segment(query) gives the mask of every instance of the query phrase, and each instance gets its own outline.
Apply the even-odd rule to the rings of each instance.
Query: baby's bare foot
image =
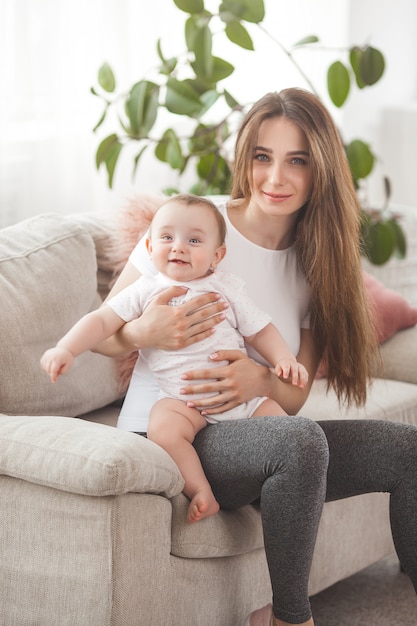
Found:
[[[191,501],[188,511],[187,520],[189,523],[193,523],[214,515],[219,511],[219,505],[212,493],[208,493],[203,491],[195,494]]]

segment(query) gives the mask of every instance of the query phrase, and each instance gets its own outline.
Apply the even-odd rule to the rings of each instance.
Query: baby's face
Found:
[[[187,206],[177,203],[173,200],[162,207],[158,210],[152,222],[151,235],[148,246],[153,262],[158,271],[174,280],[186,282],[206,276],[214,268],[224,255],[224,246],[219,245],[219,230],[216,218],[209,208],[199,205],[193,205]]]

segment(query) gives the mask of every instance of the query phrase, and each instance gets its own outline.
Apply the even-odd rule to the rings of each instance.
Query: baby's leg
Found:
[[[277,402],[269,398],[268,398],[262,402],[252,415],[252,417],[281,416],[286,416],[287,414]]]
[[[187,519],[190,523],[218,513],[219,506],[214,496],[203,470],[198,456],[192,444],[197,433],[207,425],[206,421],[196,409],[188,407],[183,401],[168,398],[164,398],[156,402],[151,411],[147,434],[148,438],[159,445],[168,452],[178,466],[185,481],[184,494],[191,499]]]

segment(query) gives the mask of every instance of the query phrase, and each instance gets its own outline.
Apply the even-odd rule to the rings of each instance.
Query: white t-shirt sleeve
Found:
[[[235,301],[231,303],[236,317],[238,330],[242,336],[249,337],[255,334],[261,330],[273,320],[270,315],[258,307],[254,300],[249,296],[244,282],[236,277],[239,282],[237,286]]]
[[[114,310],[114,312],[126,322],[128,322],[138,317],[143,313],[140,298],[141,279],[139,279],[111,298],[107,301],[107,305]]]

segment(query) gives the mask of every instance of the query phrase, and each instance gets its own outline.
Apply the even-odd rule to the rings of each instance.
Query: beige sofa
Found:
[[[42,215],[0,231],[0,362],[0,624],[4,626],[240,626],[249,611],[271,600],[259,512],[251,505],[235,512],[224,512],[191,526],[185,520],[187,501],[181,492],[182,479],[175,464],[164,451],[142,437],[114,429],[120,397],[113,360],[91,353],[80,357],[70,374],[52,385],[38,364],[40,355],[81,315],[98,306],[113,277],[114,216],[74,216]],[[326,504],[319,533],[310,582],[312,594],[392,553],[386,494],[372,494]],[[302,414],[317,419],[370,417],[417,423],[416,327],[398,333],[382,347],[386,369],[383,377],[376,379],[364,409],[345,411],[338,407],[333,393],[326,394],[326,380],[317,380]],[[417,263],[414,247],[407,261],[378,270],[415,302]]]

